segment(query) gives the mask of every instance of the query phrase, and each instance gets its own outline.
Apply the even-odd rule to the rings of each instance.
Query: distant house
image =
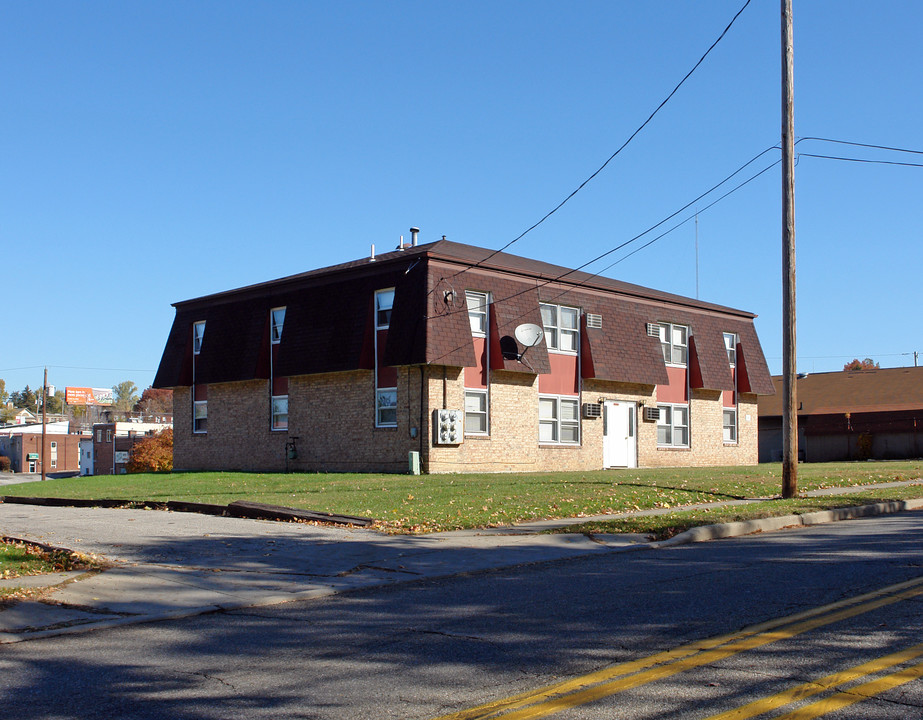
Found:
[[[580,470],[613,467],[754,464],[757,460],[757,395],[774,392],[751,313],[516,256],[443,240],[421,246],[414,243],[389,253],[175,304],[176,315],[153,386],[173,389],[175,469],[239,469],[265,471],[403,471],[417,463],[423,472]]]
[[[799,439],[799,459],[810,462],[848,460],[920,458],[923,453],[923,367],[833,372],[801,375],[797,380]],[[782,380],[781,376],[772,378],[778,393],[759,397],[759,462],[780,461],[782,454]]]

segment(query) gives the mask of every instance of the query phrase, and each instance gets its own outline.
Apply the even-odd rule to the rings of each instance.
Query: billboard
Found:
[[[69,405],[93,405],[97,406],[106,405],[111,405],[115,402],[112,388],[95,388],[73,387],[65,387],[65,402]]]

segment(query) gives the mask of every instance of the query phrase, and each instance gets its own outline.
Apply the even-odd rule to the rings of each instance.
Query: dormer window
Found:
[[[204,336],[206,321],[198,321],[193,324],[193,353],[197,356],[200,352]]]
[[[271,309],[271,340],[272,344],[280,344],[284,324],[286,309],[285,307]]]
[[[736,333],[731,333],[725,332],[723,334],[724,342],[730,367],[736,367],[736,349],[738,342],[738,337]]]
[[[376,329],[387,329],[390,324],[392,309],[394,298],[394,288],[378,290],[375,294]]]
[[[540,307],[546,342],[548,349],[572,353],[576,353],[578,348],[579,332],[579,312],[577,308],[542,303]]]
[[[487,328],[487,316],[488,296],[485,292],[466,291],[466,301],[471,331],[474,336],[482,337],[486,336]]]
[[[665,363],[672,365],[685,366],[687,362],[688,340],[688,326],[662,322],[659,325],[660,339]]]

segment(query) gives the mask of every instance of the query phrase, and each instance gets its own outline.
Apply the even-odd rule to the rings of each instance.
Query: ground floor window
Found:
[[[725,443],[737,443],[738,439],[737,414],[736,408],[723,408],[723,439]]]
[[[207,400],[194,402],[193,423],[193,432],[198,433],[207,433]]]
[[[658,404],[659,414],[657,429],[657,439],[659,447],[689,447],[689,410],[688,405],[680,405]]]
[[[282,396],[272,396],[272,422],[271,426],[273,430],[286,430],[288,427],[288,395]]]
[[[377,390],[376,397],[376,426],[381,427],[393,427],[397,425],[397,388],[383,388]]]
[[[465,390],[465,434],[470,435],[488,435],[488,394],[486,390]]]
[[[579,415],[579,399],[575,397],[545,396],[539,396],[539,443],[578,444],[580,440]]]

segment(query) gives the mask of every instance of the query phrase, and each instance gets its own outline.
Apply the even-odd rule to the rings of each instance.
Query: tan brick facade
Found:
[[[196,470],[403,472],[408,469],[408,453],[419,451],[424,473],[589,470],[603,468],[603,418],[580,419],[580,445],[540,445],[538,441],[538,380],[531,374],[497,371],[491,374],[488,436],[468,436],[458,446],[433,444],[432,410],[440,408],[464,409],[463,372],[458,368],[432,366],[423,368],[424,406],[420,406],[421,372],[417,366],[399,369],[397,427],[375,427],[375,392],[373,372],[365,370],[296,377],[289,380],[289,430],[271,431],[268,381],[260,380],[209,385],[208,389],[208,433],[192,434],[189,388],[174,389],[174,462],[177,469]],[[758,458],[756,395],[742,394],[739,399],[738,444],[723,443],[721,392],[693,390],[690,406],[690,448],[658,448],[656,422],[643,421],[643,407],[656,405],[655,387],[591,380],[583,383],[581,403],[613,400],[637,402],[637,455],[639,467],[690,466],[756,464]],[[286,443],[296,436],[297,458],[287,459]]]

